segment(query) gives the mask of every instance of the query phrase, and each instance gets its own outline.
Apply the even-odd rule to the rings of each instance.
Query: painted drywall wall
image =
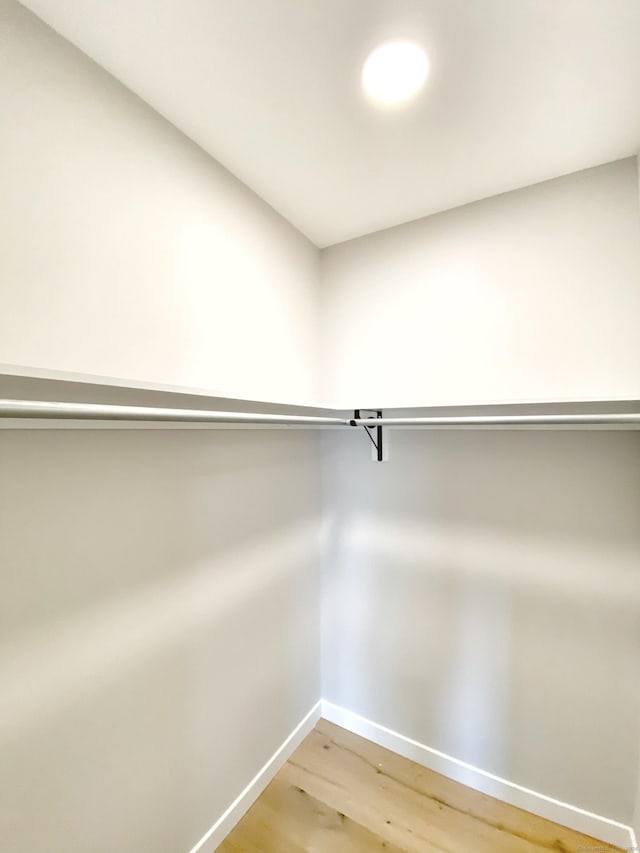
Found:
[[[549,400],[619,399],[640,397],[640,217],[635,157],[496,197],[329,248],[322,255],[324,393],[335,405],[380,407]]]
[[[320,698],[319,523],[318,433],[299,431],[133,431],[0,431],[0,564],[3,578],[0,600],[0,836],[2,849],[14,853],[97,853],[140,850],[174,853],[190,851]]]
[[[4,117],[0,141],[0,233],[0,362],[208,389],[220,396],[307,403],[317,399],[317,249],[242,184],[119,83],[13,0],[0,0],[0,111]]]
[[[326,434],[325,503],[326,565],[324,579],[323,698],[414,740],[535,791],[622,823],[631,824],[637,784],[640,689],[637,673],[640,650],[640,434],[629,432],[523,431],[435,432],[394,430],[390,436],[390,462],[373,465],[361,435]]]

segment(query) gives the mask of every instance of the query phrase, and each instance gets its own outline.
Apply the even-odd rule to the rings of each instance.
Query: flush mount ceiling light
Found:
[[[362,84],[368,95],[375,101],[390,104],[407,100],[419,91],[428,76],[429,60],[424,50],[416,43],[404,40],[393,40],[382,44],[372,51],[365,62],[362,72]]]

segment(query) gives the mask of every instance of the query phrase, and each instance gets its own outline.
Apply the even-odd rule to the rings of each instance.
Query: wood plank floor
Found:
[[[304,853],[357,853],[383,850],[387,853],[540,853],[545,850],[566,853],[590,849],[611,850],[615,848],[503,803],[450,780],[325,721],[321,720],[220,847],[221,853]]]

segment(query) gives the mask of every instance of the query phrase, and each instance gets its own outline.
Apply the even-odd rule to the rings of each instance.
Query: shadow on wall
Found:
[[[319,696],[317,435],[311,433],[232,431],[37,431],[0,432],[0,559],[3,581],[0,646],[0,749],[3,759],[0,765],[0,836],[14,853],[151,849],[168,853],[191,848],[286,737]]]
[[[327,437],[326,493],[331,515],[326,524],[327,552],[324,598],[324,697],[427,745],[542,793],[629,823],[636,784],[640,701],[637,666],[640,650],[640,437],[634,433],[540,432],[429,433],[396,431],[392,437],[393,458],[386,465],[373,465],[348,437]]]

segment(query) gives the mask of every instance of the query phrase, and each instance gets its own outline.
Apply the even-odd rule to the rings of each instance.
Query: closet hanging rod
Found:
[[[555,414],[452,416],[410,417],[353,418],[348,421],[351,426],[381,427],[388,426],[461,427],[488,426],[533,426],[556,425],[560,426],[605,425],[640,426],[640,413],[595,413],[593,414]]]
[[[398,426],[432,427],[535,426],[640,426],[640,413],[602,413],[450,416],[356,418],[219,411],[142,406],[1,399],[0,404],[0,418],[29,419],[166,422],[274,425],[375,427]]]
[[[58,419],[71,420],[168,422],[238,424],[344,426],[347,422],[344,418],[311,416],[217,411],[160,407],[59,402],[35,401],[4,399],[0,401],[0,418]]]

